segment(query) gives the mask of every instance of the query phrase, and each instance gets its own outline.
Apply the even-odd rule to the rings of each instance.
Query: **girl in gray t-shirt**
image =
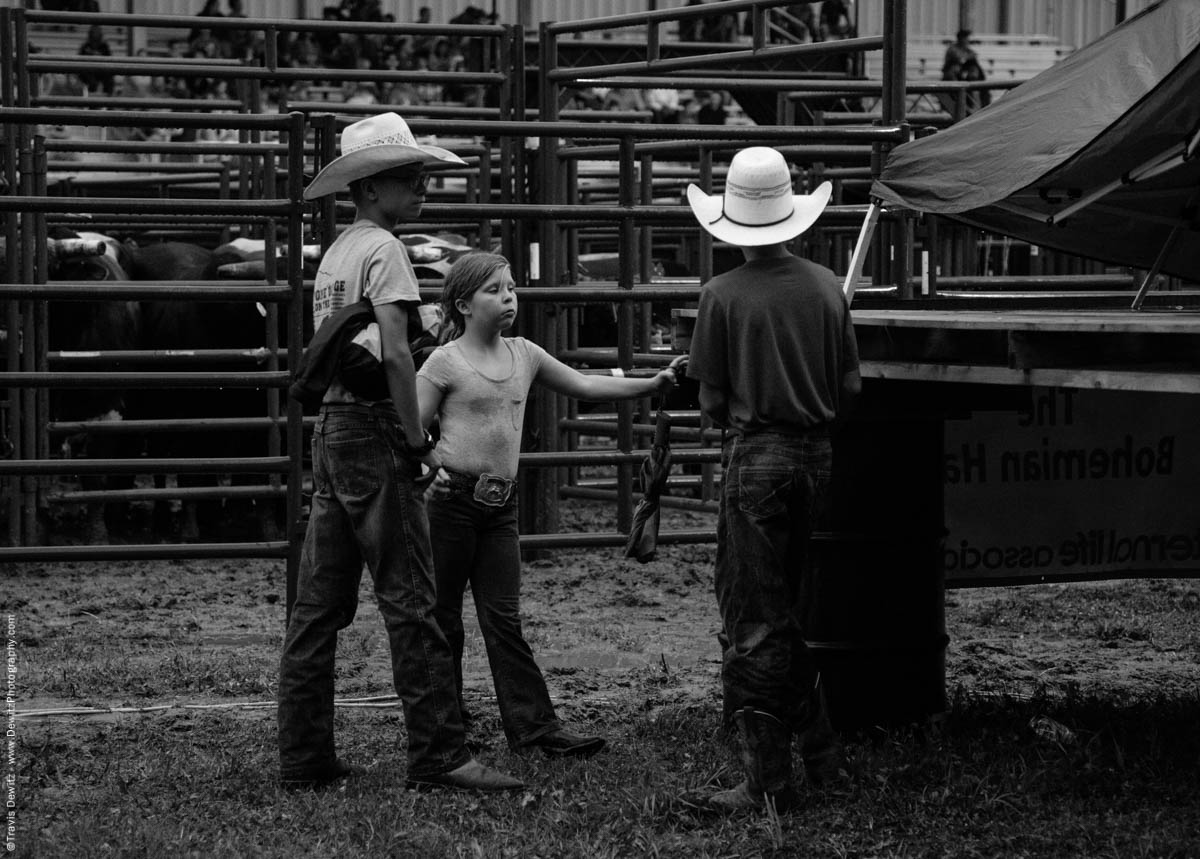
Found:
[[[687,362],[683,355],[652,378],[638,379],[584,374],[564,364],[529,339],[503,336],[516,318],[517,297],[508,261],[499,255],[477,251],[458,259],[447,274],[441,299],[449,338],[426,361],[416,377],[421,422],[428,427],[437,417],[442,435],[437,449],[443,466],[432,486],[429,516],[437,586],[436,618],[452,648],[460,706],[462,701],[463,595],[469,583],[488,657],[507,742],[515,749],[540,748],[550,756],[593,754],[605,746],[604,738],[579,736],[563,729],[557,719],[543,677],[522,632],[519,612],[520,560],[515,483],[526,401],[534,381],[571,398],[606,401],[642,397],[667,390],[676,383],[676,371]]]

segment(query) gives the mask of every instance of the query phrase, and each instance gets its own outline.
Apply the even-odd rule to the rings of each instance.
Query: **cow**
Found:
[[[137,349],[141,338],[141,312],[137,301],[48,301],[48,351],[66,353]],[[120,281],[128,278],[124,248],[104,235],[54,228],[48,238],[49,279],[57,281]],[[130,414],[130,390],[118,388],[51,389],[49,399],[51,422],[121,421]],[[141,454],[138,437],[127,433],[82,433],[73,434],[63,439],[59,451],[63,457],[112,458],[134,458]],[[87,504],[83,538],[89,543],[105,543],[128,536],[131,526],[128,504]],[[81,476],[80,487],[86,491],[132,488],[134,475]],[[53,526],[48,509],[41,509],[38,513],[42,528],[49,531]]]
[[[243,301],[164,301],[143,303],[144,349],[260,349],[266,336],[266,309],[260,304]],[[140,248],[131,275],[136,279],[174,278],[196,280],[227,278],[259,280],[267,273],[264,241],[240,238],[216,247],[210,254],[187,252],[176,243]],[[279,539],[283,530],[283,505],[259,498],[251,502],[231,500],[225,502],[183,503],[179,537],[187,542],[199,539],[208,533],[250,529],[248,536],[258,539]],[[228,417],[262,417],[268,414],[266,390],[233,388],[166,392],[153,398],[157,417],[181,418]],[[152,455],[168,457],[202,457],[267,455],[267,430],[157,434],[152,437]],[[474,249],[460,236],[417,235],[401,237],[419,279],[442,278],[454,260]],[[304,277],[311,280],[319,263],[321,248],[315,244],[302,248]],[[213,475],[180,475],[179,486],[213,485]],[[275,278],[282,281],[286,275],[285,245],[278,245]],[[313,335],[311,305],[303,306],[303,333],[306,344]],[[278,339],[280,350],[287,348],[286,314],[281,314]],[[233,475],[232,482],[264,483],[266,475]],[[160,510],[156,528],[168,526]],[[211,369],[229,369],[226,364]]]
[[[142,303],[143,329],[142,348],[149,351],[242,349],[249,351],[262,346],[266,338],[263,319],[254,303],[243,301],[203,301],[180,298],[147,300]],[[268,413],[264,391],[244,388],[189,388],[154,391],[139,400],[139,418],[163,420],[190,420],[218,417],[263,417]],[[157,432],[147,435],[147,453],[154,458],[209,458],[266,454],[265,433],[202,430]],[[158,242],[137,248],[131,274],[135,280],[215,280],[220,257],[215,251],[184,242]],[[240,516],[218,500],[193,501],[185,499],[179,506],[179,521],[175,523],[168,505],[155,506],[155,532],[161,535],[177,535],[183,542],[196,542],[211,536],[223,537],[232,523],[227,519]],[[219,478],[214,474],[178,474],[175,481],[180,488],[217,486]],[[187,370],[197,372],[236,369],[235,365],[216,362],[188,364]],[[165,487],[166,475],[155,475],[155,486]]]
[[[111,302],[52,302],[51,349],[58,351],[256,350],[266,343],[266,308],[251,301],[200,301],[182,298]],[[96,234],[78,234],[61,231],[50,246],[55,279],[69,280],[198,281],[224,278],[259,279],[265,274],[263,242],[240,238],[211,250],[192,243],[169,241],[143,244]],[[124,389],[98,389],[53,396],[55,420],[192,419],[219,417],[262,417],[268,415],[266,389],[165,389],[132,387]],[[266,430],[226,432],[209,430],[131,433],[91,433],[69,438],[65,455],[114,458],[195,458],[266,455]],[[217,501],[154,504],[153,530],[160,539],[176,537],[188,543],[237,529],[257,539],[277,539],[280,531],[282,506],[260,499],[253,502]],[[419,279],[442,278],[454,260],[473,249],[462,237],[422,235],[401,237]],[[128,505],[91,505],[86,539],[104,544],[128,532]],[[86,479],[84,488],[132,487],[133,475]],[[177,475],[179,487],[217,485],[217,475]],[[303,251],[306,280],[314,275],[321,248],[308,244]],[[236,364],[188,364],[188,370],[229,370]],[[311,306],[304,306],[304,341],[312,336]],[[233,480],[265,483],[265,475],[238,475]],[[288,333],[280,327],[279,348],[286,349]],[[153,478],[158,488],[166,487],[167,475],[159,474]],[[281,266],[275,274],[281,281],[287,272]]]

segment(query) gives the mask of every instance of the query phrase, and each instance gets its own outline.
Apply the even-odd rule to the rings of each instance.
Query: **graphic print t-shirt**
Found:
[[[339,236],[322,258],[314,283],[313,306],[314,331],[336,311],[365,297],[369,297],[374,307],[399,301],[415,309],[420,301],[417,279],[405,248],[391,233],[368,220],[362,219],[355,222]],[[335,380],[324,398],[325,403],[343,403],[362,402]],[[367,346],[373,341],[378,349],[379,327],[373,323],[355,338]],[[408,348],[406,343],[398,346]]]

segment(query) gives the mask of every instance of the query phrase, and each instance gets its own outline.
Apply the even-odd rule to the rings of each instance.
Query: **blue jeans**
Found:
[[[447,772],[470,760],[452,680],[451,652],[434,618],[435,586],[423,492],[413,485],[419,466],[400,453],[401,428],[394,410],[360,405],[328,405],[321,408],[312,440],[314,494],[299,567],[297,599],[292,609],[280,663],[278,724],[282,778],[304,778],[321,772],[334,762],[334,664],[338,631],[350,625],[356,612],[363,563],[369,568],[389,639],[394,687],[402,703],[408,737],[409,777]]]
[[[764,432],[744,437],[730,436],[723,449],[722,495],[718,523],[715,588],[722,619],[724,711],[727,715],[747,706],[763,710],[802,730],[809,713],[806,705],[816,679],[816,667],[805,643],[801,620],[804,580],[812,531],[827,513],[832,457],[831,441],[824,435],[796,435]]]
[[[453,651],[454,675],[461,707],[464,630],[462,616],[465,587],[470,586],[494,684],[500,714],[507,741],[514,749],[560,727],[542,674],[522,633],[519,600],[521,563],[519,546],[518,509],[515,495],[502,507],[490,507],[476,501],[468,489],[452,489],[452,495],[430,501],[429,515],[437,580],[437,604],[435,616]]]

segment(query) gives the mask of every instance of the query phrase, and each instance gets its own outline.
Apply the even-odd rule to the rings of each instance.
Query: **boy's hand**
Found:
[[[434,497],[439,498],[447,497],[450,493],[449,483],[450,477],[443,467],[439,466],[437,469],[432,471],[427,479],[425,493],[426,500]],[[424,475],[422,480],[426,480]]]
[[[445,474],[441,467],[440,458],[435,450],[431,450],[426,456],[420,459],[421,473],[414,481],[415,485],[420,489],[428,491],[429,487],[436,481],[440,474]]]

